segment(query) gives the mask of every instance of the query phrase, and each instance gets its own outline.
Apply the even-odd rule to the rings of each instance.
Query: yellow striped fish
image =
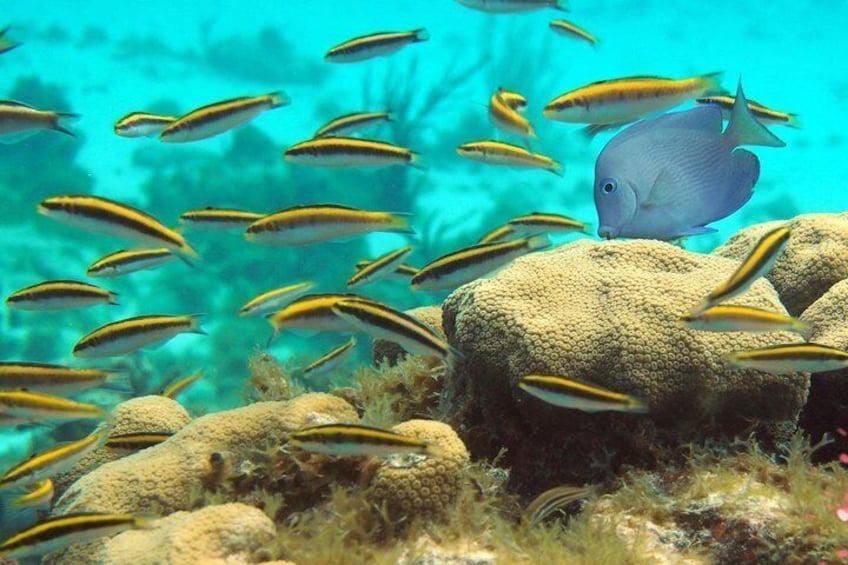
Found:
[[[19,512],[25,509],[49,507],[52,501],[54,494],[54,485],[51,479],[47,478],[31,486],[27,492],[11,500],[8,504],[13,513]]]
[[[241,97],[213,103],[194,110],[179,118],[164,128],[159,137],[160,141],[171,143],[181,143],[201,140],[215,136],[237,127],[251,120],[265,111],[288,105],[291,100],[282,92],[273,92],[268,94],[249,97]]]
[[[587,42],[595,48],[599,43],[599,40],[595,36],[584,29],[569,21],[560,19],[551,21],[549,25],[550,29],[556,33],[568,37],[577,38]]]
[[[15,143],[23,140],[43,130],[54,130],[73,137],[75,134],[61,125],[60,120],[64,118],[77,118],[78,114],[41,110],[18,102],[7,100],[0,100],[0,143]]]
[[[378,167],[396,165],[404,165],[417,166],[420,160],[420,156],[409,149],[380,141],[346,137],[323,137],[309,140],[299,143],[287,149],[284,154],[285,162],[320,167]]]
[[[805,372],[814,373],[838,370],[848,367],[848,352],[824,345],[813,343],[803,343],[799,344],[780,344],[756,349],[734,352],[726,356],[727,362],[737,368],[748,368],[775,374],[782,374],[794,372]]]
[[[57,280],[44,282],[29,286],[13,293],[6,300],[7,307],[14,309],[40,311],[46,311],[70,309],[103,304],[117,305],[117,293],[87,283],[70,280]]]
[[[168,248],[156,248],[152,249],[122,250],[112,253],[97,260],[89,266],[86,272],[87,276],[112,278],[143,270],[153,269],[178,259],[177,255],[173,254]]]
[[[533,235],[545,233],[566,233],[575,232],[588,233],[588,227],[584,222],[559,214],[536,212],[513,218],[508,221],[508,225],[514,227],[516,231],[529,235]]]
[[[537,138],[533,125],[515,109],[504,101],[499,91],[491,96],[489,103],[488,110],[489,118],[493,125],[505,132],[514,134],[524,138]]]
[[[702,311],[684,315],[680,321],[687,327],[698,330],[720,332],[736,331],[753,332],[765,332],[788,331],[797,333],[808,340],[813,329],[804,321],[787,315],[751,307],[738,305],[715,305]]]
[[[697,312],[702,311],[709,307],[743,293],[759,278],[766,275],[783,252],[789,240],[792,231],[787,227],[780,227],[766,233],[755,245],[753,249],[729,279],[710,292],[691,312]]]
[[[110,380],[114,380],[119,374],[113,372],[91,368],[72,368],[58,365],[26,362],[0,362],[0,390],[24,390],[56,395],[66,395],[101,386]]]
[[[413,290],[450,290],[481,277],[523,255],[549,246],[550,242],[545,235],[537,235],[527,238],[522,238],[499,243],[479,244],[443,256],[422,267],[410,282]]]
[[[96,405],[78,402],[59,397],[36,392],[22,391],[0,391],[0,413],[33,422],[46,421],[59,421],[92,418],[103,418],[107,417],[107,412]]]
[[[342,299],[334,303],[331,308],[341,319],[347,321],[354,327],[375,339],[380,339],[396,343],[408,352],[413,354],[439,357],[449,363],[463,356],[430,328],[414,318],[387,305],[375,301]]]
[[[179,395],[190,387],[201,378],[203,377],[204,371],[200,370],[186,377],[176,380],[169,384],[162,390],[161,395],[167,398],[174,399]]]
[[[393,272],[386,275],[386,278],[408,279],[417,274],[418,270],[416,267],[406,264],[401,264]],[[366,267],[372,263],[372,261],[366,260],[361,260],[355,264],[354,268],[358,271]]]
[[[303,378],[311,378],[331,371],[336,369],[348,359],[354,350],[356,343],[355,337],[351,337],[347,342],[324,355],[303,369]]]
[[[288,304],[310,291],[315,286],[315,282],[307,281],[302,282],[277,288],[258,295],[241,307],[238,313],[239,317],[254,317],[263,316],[278,311]]]
[[[526,168],[540,168],[561,176],[565,168],[561,164],[549,157],[537,153],[533,153],[520,146],[492,140],[486,140],[463,144],[457,148],[457,154],[471,160],[493,165],[497,165]]]
[[[511,108],[517,111],[522,112],[526,110],[527,100],[522,94],[499,87],[497,93],[501,100]]]
[[[0,478],[0,489],[6,489],[39,482],[71,468],[87,454],[91,452],[105,441],[109,431],[105,429],[100,429],[79,440],[55,446],[43,452],[34,455],[9,469]]]
[[[520,236],[521,232],[517,231],[514,226],[507,224],[498,227],[490,231],[480,238],[478,244],[496,243]]]
[[[326,53],[324,61],[334,63],[350,63],[362,61],[377,57],[390,55],[410,44],[429,40],[429,36],[426,30],[424,28],[402,32],[381,32],[355,38],[333,47]]]
[[[648,413],[648,408],[642,401],[632,396],[618,393],[587,383],[561,377],[552,376],[528,375],[521,379],[518,386],[527,393],[548,403],[561,407],[580,410],[585,412],[616,411],[630,413]]]
[[[133,112],[121,118],[114,124],[114,132],[121,137],[134,138],[152,136],[161,134],[162,130],[174,122],[177,118],[173,116],[168,116],[160,115],[144,112]]]
[[[397,454],[410,453],[438,457],[443,454],[443,450],[427,441],[379,428],[354,424],[337,423],[310,427],[294,432],[289,436],[288,445],[303,450],[334,456],[363,456],[386,457]]]
[[[334,305],[343,300],[368,300],[354,294],[314,294],[301,297],[282,309],[267,318],[273,329],[273,335],[269,341],[269,345],[280,332],[285,329],[330,332],[342,332],[351,331],[355,329],[350,323],[339,317],[333,309]]]
[[[205,331],[201,329],[196,315],[173,316],[169,315],[146,315],[113,322],[97,328],[79,340],[73,349],[73,356],[81,358],[96,358],[116,356],[133,352],[155,343],[167,341],[182,333],[192,333],[206,335]]]
[[[112,536],[121,532],[133,529],[148,529],[154,527],[153,519],[130,514],[114,514],[82,513],[49,518],[15,534],[0,544],[0,557],[7,559],[18,559],[42,555],[76,544],[84,543],[103,537]]]
[[[162,443],[174,435],[174,432],[134,432],[109,436],[105,442],[105,446],[115,449],[137,450],[142,450]]]
[[[797,114],[775,110],[767,107],[757,102],[746,98],[748,108],[758,121],[765,125],[783,125],[797,129],[801,127],[801,124]],[[722,116],[725,121],[729,121],[735,101],[735,97],[719,95],[721,96],[712,96],[696,99],[696,103],[702,105],[710,105],[719,107],[722,112]]]
[[[412,250],[412,246],[406,246],[383,255],[357,271],[346,283],[347,289],[352,289],[372,283],[383,278],[396,271],[401,265],[406,257]]]
[[[11,40],[5,36],[9,29],[8,26],[0,30],[0,54],[6,53],[22,45],[22,43],[15,41]]]
[[[89,231],[166,247],[181,254],[197,258],[197,253],[179,233],[166,227],[153,217],[137,209],[105,198],[87,195],[67,195],[48,198],[39,203],[38,212],[72,226]]]
[[[544,109],[544,115],[549,119],[563,122],[602,125],[625,124],[640,118],[650,113],[668,109],[711,92],[720,90],[721,73],[713,73],[679,80],[660,77],[644,76],[629,77],[595,82],[566,93],[552,100]]]
[[[523,514],[524,519],[532,526],[542,522],[556,512],[579,500],[588,498],[591,492],[590,488],[565,485],[547,490],[535,497],[526,507]]]
[[[269,215],[253,223],[247,228],[245,236],[248,241],[268,245],[295,246],[354,236],[372,232],[395,232],[409,234],[413,233],[405,216],[394,213],[362,210],[338,205],[315,205],[289,208]]]
[[[203,209],[187,211],[180,216],[180,222],[191,227],[196,230],[213,231],[245,229],[251,224],[262,218],[264,214],[235,209],[231,209],[207,207]]]
[[[392,121],[392,116],[389,112],[383,111],[375,112],[360,112],[348,114],[339,117],[332,120],[320,128],[314,135],[315,138],[332,136],[337,137],[346,137],[363,130],[383,123]]]
[[[534,11],[547,8],[551,8],[563,11],[568,11],[568,4],[567,0],[457,0],[457,2],[467,7],[481,11],[491,13],[517,13]]]

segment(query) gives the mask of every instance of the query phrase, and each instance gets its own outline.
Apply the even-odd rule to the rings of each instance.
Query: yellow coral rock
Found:
[[[449,425],[437,421],[411,420],[391,428],[396,432],[429,441],[446,452],[443,457],[425,459],[413,465],[401,466],[388,459],[376,472],[370,484],[369,498],[377,504],[384,504],[393,520],[405,516],[412,518],[436,518],[442,516],[452,508],[464,479],[464,470],[469,456],[464,444]]]
[[[171,399],[160,396],[145,396],[131,399],[118,405],[113,412],[113,426],[109,435],[118,435],[145,432],[167,432],[176,433],[191,421],[190,415],[180,404]],[[133,451],[100,446],[85,457],[71,469],[53,478],[55,491],[54,499],[58,499],[68,486],[87,473],[104,464],[132,454]]]
[[[777,291],[788,312],[794,316],[799,315],[834,284],[848,277],[848,213],[835,214],[808,214],[798,216],[788,221],[768,222],[751,226],[739,232],[714,251],[716,255],[742,260],[758,240],[768,231],[783,225],[790,227],[792,233],[785,251],[772,268],[767,277]]]

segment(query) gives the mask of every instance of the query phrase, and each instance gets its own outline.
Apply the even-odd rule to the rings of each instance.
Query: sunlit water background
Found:
[[[173,226],[180,212],[209,205],[241,207],[265,213],[297,204],[328,203],[414,213],[416,249],[409,262],[418,265],[472,242],[513,215],[537,210],[564,213],[597,224],[591,191],[594,161],[609,135],[587,142],[574,126],[544,120],[540,109],[554,96],[591,81],[630,75],[690,76],[723,69],[725,87],[732,90],[741,75],[749,98],[800,115],[804,129],[773,128],[788,145],[785,149],[755,148],[763,167],[754,197],[742,210],[715,225],[719,233],[687,240],[687,248],[707,252],[743,226],[806,212],[842,212],[848,204],[845,107],[848,100],[848,67],[839,63],[848,52],[843,22],[848,21],[848,4],[838,1],[762,3],[629,1],[594,3],[575,0],[570,16],[551,10],[519,15],[490,15],[472,11],[451,0],[218,2],[133,1],[3,2],[2,23],[23,46],[0,57],[4,97],[82,115],[69,126],[79,135],[74,140],[49,131],[16,145],[0,146],[2,269],[2,294],[50,278],[83,278],[88,263],[126,243],[78,232],[35,214],[36,202],[49,195],[87,191],[140,207]],[[1,311],[0,358],[82,365],[69,355],[74,342],[93,328],[121,318],[154,313],[202,313],[209,337],[181,336],[162,347],[129,358],[137,394],[158,390],[163,381],[201,368],[208,375],[182,398],[196,414],[242,404],[248,356],[264,348],[271,330],[264,321],[237,319],[237,308],[259,291],[306,279],[316,280],[322,292],[342,291],[355,262],[402,245],[402,237],[374,235],[347,242],[296,248],[267,248],[248,245],[239,234],[185,234],[205,258],[194,270],[179,263],[101,283],[121,295],[121,306],[48,313]],[[410,119],[367,135],[408,145],[425,156],[426,170],[313,170],[284,163],[281,152],[338,114],[386,108]],[[111,131],[116,119],[136,109],[180,113],[214,101],[282,89],[292,97],[292,105],[266,113],[241,130],[193,144],[164,145],[153,139],[122,139]],[[541,138],[532,147],[566,164],[562,179],[543,171],[502,169],[464,161],[454,153],[458,143],[493,137],[513,142],[488,124],[485,105],[499,85],[524,93],[530,101],[528,113]],[[390,57],[349,65],[324,64],[327,48],[363,33],[426,27],[432,38]],[[291,367],[304,364],[347,338],[288,334],[281,336],[269,351]],[[403,308],[438,302],[445,294],[414,294],[400,282],[381,282],[363,293]],[[567,17],[599,36],[598,48],[552,34],[546,24],[555,17]],[[0,445],[0,456],[18,457],[30,447],[30,434],[9,431]],[[367,362],[368,348],[361,348],[357,362]],[[94,400],[115,401],[116,397],[95,393]]]

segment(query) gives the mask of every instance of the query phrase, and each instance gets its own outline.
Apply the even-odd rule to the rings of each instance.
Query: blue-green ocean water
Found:
[[[124,241],[82,233],[36,214],[36,203],[49,195],[88,192],[136,205],[173,226],[182,211],[207,206],[231,206],[265,212],[300,204],[329,203],[411,213],[418,234],[410,261],[416,266],[476,241],[482,234],[515,215],[537,210],[563,213],[598,225],[592,200],[593,162],[609,135],[587,141],[576,126],[544,120],[540,108],[558,94],[595,80],[632,75],[682,77],[724,70],[724,85],[732,90],[741,75],[750,97],[777,109],[800,113],[803,129],[773,128],[788,145],[783,149],[755,148],[763,168],[753,199],[740,211],[715,225],[719,233],[689,240],[686,247],[707,252],[744,225],[809,212],[838,212],[848,208],[845,105],[848,100],[848,72],[843,21],[848,21],[848,4],[838,1],[746,3],[717,0],[708,3],[643,1],[573,2],[572,19],[601,38],[598,48],[552,34],[546,24],[560,12],[492,16],[465,8],[452,0],[319,0],[178,2],[174,0],[69,2],[58,1],[4,2],[1,23],[22,46],[0,57],[3,97],[81,115],[71,123],[76,139],[48,131],[18,144],[0,146],[2,296],[30,284],[54,278],[84,278],[85,267],[98,257],[126,246]],[[12,312],[0,306],[0,359],[88,365],[71,357],[72,344],[96,326],[135,315],[201,313],[208,336],[182,335],[158,349],[96,365],[132,367],[137,394],[154,391],[170,378],[204,368],[207,376],[181,399],[198,414],[241,404],[248,356],[264,348],[271,330],[262,319],[237,319],[238,307],[260,291],[303,280],[315,280],[323,292],[342,291],[354,263],[404,244],[401,236],[373,235],[346,242],[293,248],[251,246],[237,233],[185,233],[204,258],[192,269],[180,263],[103,282],[120,295],[120,305],[56,312]],[[426,169],[319,170],[284,163],[281,152],[339,114],[363,110],[392,110],[403,119],[368,136],[408,145],[425,157]],[[164,145],[154,138],[124,139],[112,133],[115,120],[135,109],[179,113],[214,101],[281,89],[292,97],[292,105],[266,113],[239,130],[192,144]],[[488,97],[499,85],[520,91],[529,99],[528,114],[541,138],[532,147],[566,164],[562,179],[543,171],[503,169],[463,160],[454,150],[461,143],[491,137],[514,142],[487,122]],[[369,32],[424,28],[432,38],[387,57],[350,65],[326,65],[322,55],[334,44]],[[291,367],[302,365],[347,338],[285,333],[269,351]],[[402,308],[438,302],[446,293],[413,293],[402,283],[387,280],[362,292]],[[0,461],[17,458],[49,430],[12,431],[0,443]],[[357,359],[363,364],[369,355],[364,346]]]

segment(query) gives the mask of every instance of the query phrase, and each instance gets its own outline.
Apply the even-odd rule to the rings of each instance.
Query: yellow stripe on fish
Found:
[[[450,290],[481,277],[523,255],[549,246],[550,242],[544,234],[530,237],[517,239],[499,243],[480,244],[445,255],[422,267],[410,282],[414,290]]]
[[[303,378],[311,378],[331,371],[338,367],[350,356],[354,349],[357,342],[355,337],[351,337],[346,343],[334,349],[308,365],[303,370]]]
[[[105,442],[105,446],[115,449],[122,449],[139,451],[162,443],[174,435],[174,432],[135,432],[109,436]]]
[[[753,332],[765,332],[788,331],[797,333],[807,339],[811,336],[812,329],[807,323],[799,319],[779,313],[746,306],[734,305],[715,305],[702,311],[684,315],[680,321],[687,327],[698,330],[720,332],[736,331]]]
[[[331,308],[340,318],[348,322],[355,328],[369,335],[374,339],[380,339],[396,343],[408,352],[413,354],[439,357],[449,363],[463,356],[430,328],[416,319],[387,305],[375,301],[342,299],[334,303]]]
[[[76,544],[84,543],[103,537],[107,537],[131,529],[145,529],[153,527],[153,519],[129,514],[112,514],[82,513],[52,517],[14,534],[0,545],[0,557],[8,559],[18,559],[46,554]]]
[[[706,75],[676,80],[662,77],[636,76],[595,82],[566,93],[552,100],[544,109],[544,115],[549,119],[572,123],[582,123],[599,125],[628,123],[653,112],[664,110],[720,89],[721,73],[712,73]]]
[[[503,99],[499,91],[490,97],[488,109],[489,118],[493,125],[505,132],[514,134],[524,138],[536,138],[536,133],[531,123]]]
[[[117,305],[117,293],[87,283],[70,280],[56,280],[35,284],[15,292],[6,299],[7,307],[15,309],[41,311],[62,310],[104,304]]]
[[[339,317],[333,309],[334,305],[343,300],[369,300],[354,294],[314,294],[301,297],[267,318],[273,329],[273,334],[269,343],[284,329],[294,329],[318,331],[337,332],[353,331],[355,328],[347,321]]]
[[[576,501],[586,498],[592,493],[590,488],[565,485],[547,490],[537,496],[528,504],[523,513],[524,519],[532,526],[540,523],[550,516],[555,512],[564,508]]]
[[[77,342],[73,349],[73,355],[80,358],[95,358],[116,356],[133,352],[158,342],[168,341],[181,333],[207,334],[201,329],[196,315],[173,316],[169,315],[147,315],[122,320],[107,324],[92,331]]]
[[[561,164],[549,157],[531,152],[520,146],[492,140],[485,140],[461,145],[456,149],[459,155],[472,160],[493,165],[497,165],[528,168],[538,168],[546,170],[558,175],[563,174],[564,168]]]
[[[86,455],[104,442],[109,432],[102,428],[79,440],[72,442],[55,446],[43,452],[34,455],[11,468],[0,477],[0,489],[6,489],[23,485],[36,483],[71,468]]]
[[[177,117],[160,115],[144,112],[133,112],[121,118],[114,124],[114,132],[121,137],[133,138],[159,135],[164,128],[176,121]]]
[[[816,373],[843,369],[848,367],[848,352],[824,345],[813,343],[804,343],[800,344],[784,344],[769,346],[757,349],[737,351],[727,355],[726,359],[729,364],[737,368],[748,368],[775,374],[782,374],[794,372],[803,372]]]
[[[514,226],[507,224],[493,229],[480,238],[478,244],[498,243],[512,238],[516,238],[522,235],[521,232],[517,231]]]
[[[96,405],[77,402],[60,397],[41,393],[25,391],[0,391],[0,413],[32,422],[49,421],[59,421],[92,418],[103,418],[107,416],[107,412]]]
[[[424,28],[402,32],[380,32],[351,39],[331,48],[325,56],[324,61],[334,63],[348,63],[364,61],[376,57],[390,55],[410,44],[429,40],[429,36],[426,30]]]
[[[264,214],[235,209],[231,209],[207,207],[203,209],[188,211],[180,215],[180,222],[197,230],[215,231],[224,230],[245,229],[251,224],[265,216]]]
[[[527,100],[523,95],[517,92],[508,90],[502,87],[498,87],[497,94],[501,100],[511,108],[517,111],[522,112],[526,110]]]
[[[407,217],[395,213],[362,210],[338,205],[314,205],[289,208],[266,216],[247,227],[245,236],[248,241],[268,245],[296,246],[376,232],[415,233],[410,229]]]
[[[88,267],[86,274],[91,277],[104,277],[111,278],[142,270],[153,269],[178,259],[178,257],[167,248],[157,248],[153,249],[123,250],[112,253],[97,260]]]
[[[57,131],[73,137],[75,134],[61,125],[60,120],[64,118],[77,118],[78,114],[41,110],[18,102],[7,100],[0,100],[0,142],[9,143],[19,141],[46,129]]]
[[[383,111],[376,112],[361,112],[353,113],[341,116],[332,120],[320,128],[314,135],[315,138],[331,136],[338,137],[343,137],[351,135],[373,126],[392,121],[392,116],[389,112]]]
[[[69,225],[93,232],[149,243],[161,245],[179,253],[197,258],[197,253],[179,233],[166,227],[155,218],[135,208],[105,198],[87,195],[67,195],[47,198],[38,205],[38,212]]]
[[[294,432],[289,437],[288,445],[299,449],[334,456],[364,456],[385,457],[397,454],[411,453],[436,457],[444,454],[442,450],[428,441],[400,434],[384,429],[354,424],[327,424],[307,428]]]
[[[800,128],[801,124],[797,114],[775,110],[752,100],[747,99],[748,108],[755,117],[759,121],[765,125],[784,125],[795,128]],[[731,114],[735,103],[735,97],[722,95],[718,96],[712,96],[695,99],[697,104],[718,106],[722,111],[722,116],[724,120],[729,120]]]
[[[412,246],[407,246],[385,254],[371,262],[357,271],[346,283],[347,288],[351,289],[366,285],[381,279],[395,272],[401,265],[406,257],[412,250]]]
[[[391,278],[408,279],[417,274],[418,270],[416,267],[406,264],[401,264],[395,269],[393,273],[388,274],[386,278]],[[373,262],[369,260],[361,260],[355,264],[354,268],[358,271],[366,267]]]
[[[645,413],[649,410],[642,401],[630,395],[622,394],[600,387],[583,382],[556,376],[528,375],[521,379],[518,386],[527,393],[548,403],[561,407],[580,410],[585,412],[616,411],[631,413]]]
[[[378,167],[396,165],[415,165],[419,163],[421,157],[410,149],[397,146],[386,142],[356,138],[344,137],[323,137],[309,140],[299,143],[287,149],[284,153],[284,160],[291,163],[322,167]]]
[[[116,377],[117,373],[91,368],[71,368],[59,365],[23,362],[0,362],[0,390],[22,390],[57,395],[71,394],[99,386]]]
[[[537,212],[513,218],[508,221],[508,225],[514,227],[516,231],[526,234],[531,235],[546,233],[579,232],[584,233],[588,233],[588,227],[585,223],[567,216],[558,214]]]
[[[9,506],[15,511],[19,511],[24,509],[49,507],[52,501],[54,494],[54,485],[51,479],[47,478],[34,484],[29,491],[10,501]]]
[[[161,142],[180,143],[201,140],[215,136],[246,123],[265,111],[288,105],[291,100],[282,92],[274,92],[257,96],[236,98],[213,103],[194,110],[179,118],[164,128],[159,137]]]
[[[599,42],[596,36],[590,33],[586,30],[569,21],[560,19],[551,21],[549,25],[550,29],[556,33],[568,37],[572,37],[584,40],[593,46],[597,46]]]
[[[201,370],[186,377],[178,379],[168,385],[162,390],[161,395],[167,398],[174,399],[179,395],[190,387],[201,378],[203,377],[205,371]]]
[[[307,281],[302,282],[277,288],[258,295],[241,307],[238,313],[239,317],[254,317],[266,315],[280,310],[287,304],[293,301],[311,290],[315,286],[315,282]]]
[[[697,312],[702,311],[709,307],[743,293],[759,278],[766,275],[783,252],[789,240],[791,232],[789,227],[780,227],[767,232],[757,243],[735,272],[724,282],[707,295],[691,312]]]

